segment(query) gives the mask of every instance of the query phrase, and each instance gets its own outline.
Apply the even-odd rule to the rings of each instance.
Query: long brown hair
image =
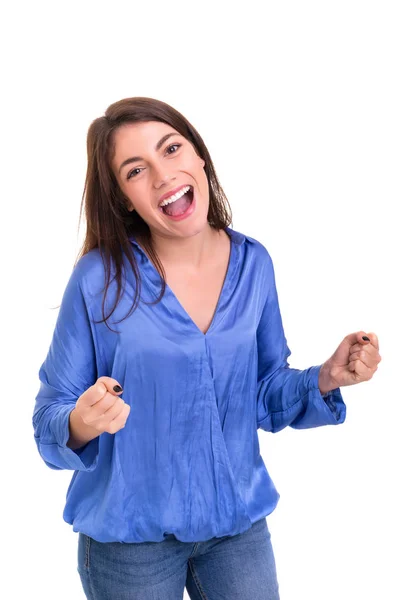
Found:
[[[99,248],[106,274],[106,283],[102,306],[103,323],[112,315],[122,295],[121,279],[123,263],[123,252],[127,256],[136,280],[134,302],[127,316],[136,308],[141,289],[141,278],[129,236],[133,235],[141,244],[154,264],[161,277],[162,287],[160,296],[153,304],[161,300],[166,289],[165,272],[152,244],[150,228],[135,210],[129,212],[127,200],[121,190],[111,167],[111,160],[115,150],[114,134],[119,127],[125,124],[150,121],[161,121],[171,126],[193,145],[197,153],[205,162],[204,168],[209,182],[209,208],[207,219],[212,228],[219,230],[230,225],[232,220],[231,208],[219,181],[208,150],[200,135],[184,116],[168,104],[152,98],[142,97],[134,97],[120,100],[110,105],[103,116],[94,120],[89,127],[87,137],[87,170],[80,212],[80,224],[84,207],[86,222],[86,232],[84,241],[75,262],[75,266],[82,256],[95,248]],[[114,263],[117,282],[117,298],[109,315],[104,315],[105,299],[110,282],[111,259]]]

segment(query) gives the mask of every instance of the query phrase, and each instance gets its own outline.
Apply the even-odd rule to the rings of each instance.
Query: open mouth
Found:
[[[194,193],[193,188],[194,187],[190,186],[189,190],[184,194],[177,199],[164,206],[160,207],[160,210],[166,215],[170,217],[179,217],[185,214],[188,210],[192,204],[194,197]]]

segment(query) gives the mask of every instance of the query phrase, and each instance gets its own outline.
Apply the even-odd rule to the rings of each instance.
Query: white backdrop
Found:
[[[268,518],[277,564],[282,600],[399,599],[399,560],[398,423],[399,257],[399,176],[400,102],[399,79],[399,16],[396,2],[347,0],[233,4],[218,2],[43,2],[39,0],[2,9],[3,90],[2,95],[2,231],[3,311],[2,545],[6,555],[1,585],[8,599],[85,600],[76,568],[77,534],[62,519],[65,495],[73,471],[52,471],[42,462],[34,444],[31,416],[39,385],[38,370],[48,351],[59,305],[84,233],[77,230],[86,164],[86,133],[91,121],[102,114],[110,103],[128,96],[149,96],[168,102],[186,116],[203,136],[233,210],[233,228],[262,241],[273,258],[286,337],[292,352],[290,366],[301,369],[324,362],[348,333],[362,329],[379,335],[382,362],[372,381],[341,389],[349,412],[342,426],[302,431],[287,429],[275,435],[259,430],[262,455],[282,498],[275,512]]]

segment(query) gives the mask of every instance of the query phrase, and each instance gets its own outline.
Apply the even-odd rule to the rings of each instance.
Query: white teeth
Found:
[[[175,194],[171,196],[162,202],[161,202],[159,206],[162,207],[176,201],[191,189],[191,185],[185,187],[180,190]]]

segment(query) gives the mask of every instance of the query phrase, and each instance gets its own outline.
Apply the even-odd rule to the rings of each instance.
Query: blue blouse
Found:
[[[192,542],[241,533],[275,509],[279,496],[261,457],[257,429],[275,433],[288,426],[298,429],[344,423],[346,408],[339,388],[322,396],[318,387],[320,365],[301,370],[290,368],[287,360],[290,355],[282,325],[272,260],[266,248],[258,241],[228,227],[224,229],[231,239],[229,265],[212,323],[205,335],[194,323],[168,286],[161,302],[152,306],[141,303],[129,317],[119,323],[133,304],[135,280],[126,256],[126,285],[123,296],[109,321],[114,333],[103,323],[92,323],[102,319],[102,292],[106,280],[99,249],[92,250],[81,258],[73,270],[66,287],[48,353],[39,371],[40,386],[33,413],[34,438],[41,457],[50,468],[74,470],[67,492],[63,518],[77,532],[82,532],[100,542],[125,542],[161,541],[172,533],[179,541]],[[79,396],[102,375],[114,377],[124,389],[120,396],[132,407],[125,427],[115,434],[104,433],[77,450],[68,449],[69,416]],[[160,290],[160,275],[133,236],[131,242],[142,278],[142,297],[146,302],[155,300]],[[117,285],[113,280],[106,296],[106,315],[114,304]]]

